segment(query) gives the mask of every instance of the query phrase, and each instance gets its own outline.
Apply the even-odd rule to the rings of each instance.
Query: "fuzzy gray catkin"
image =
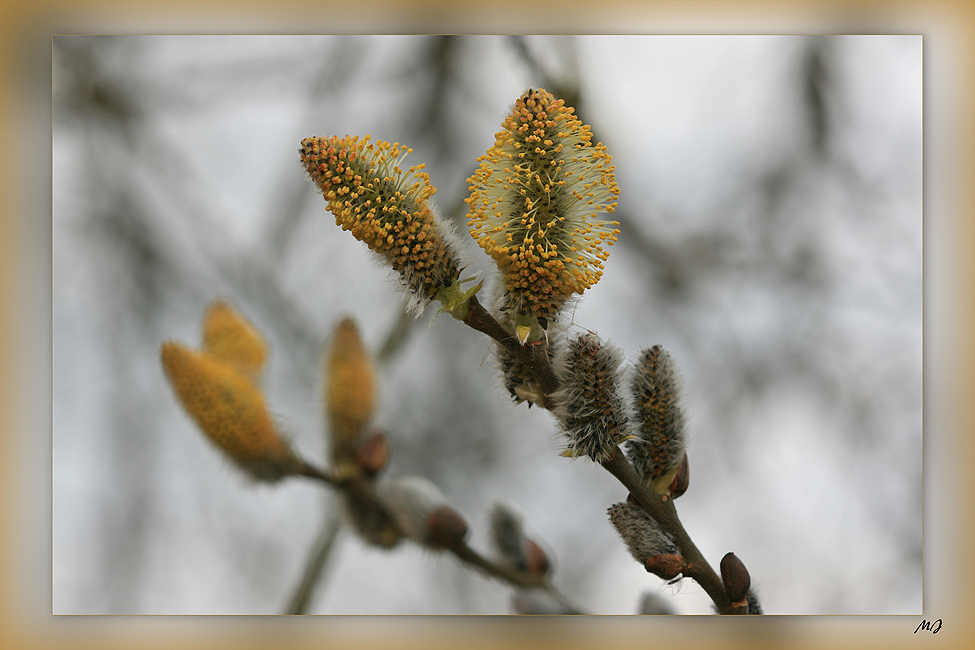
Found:
[[[379,487],[380,497],[391,512],[400,529],[406,537],[419,544],[434,549],[443,548],[463,539],[467,533],[467,526],[463,519],[448,503],[446,498],[436,485],[422,477],[409,475],[397,477],[388,481]]]
[[[638,473],[647,480],[676,471],[684,455],[686,439],[686,421],[681,403],[681,381],[672,357],[662,346],[656,345],[641,352],[632,377],[631,388],[634,409],[633,414],[636,425],[633,438],[627,442],[628,455]]]
[[[586,333],[569,342],[556,358],[556,371],[563,386],[555,395],[556,405],[554,411],[569,442],[563,456],[587,456],[597,462],[604,462],[614,455],[619,445],[629,437],[626,410],[619,388],[619,381],[622,353],[616,348],[602,342],[595,334]]]
[[[629,502],[620,502],[607,509],[611,522],[620,535],[634,559],[643,565],[649,557],[667,554],[678,554],[677,548],[671,536],[664,532],[656,521],[652,518],[639,506]]]
[[[490,531],[491,541],[499,561],[508,566],[526,571],[528,563],[526,548],[526,542],[523,529],[522,518],[509,507],[501,503],[496,503],[490,513]]]

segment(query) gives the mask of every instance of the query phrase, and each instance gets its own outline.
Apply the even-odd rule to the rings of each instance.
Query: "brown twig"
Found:
[[[527,571],[519,570],[503,565],[492,562],[467,545],[462,541],[446,548],[450,552],[464,562],[477,568],[491,576],[505,581],[514,586],[529,589],[541,589],[556,599],[565,609],[565,613],[578,614],[583,614],[575,605],[571,603],[561,594],[543,577]]]
[[[334,486],[340,486],[340,481],[323,470],[303,460],[301,460],[295,475],[304,476],[309,478],[313,478]]]
[[[745,613],[732,606],[721,579],[708,563],[685,530],[677,514],[674,499],[653,492],[640,478],[620,449],[612,457],[601,465],[620,481],[644,510],[673,538],[685,563],[684,575],[697,581],[711,598],[720,614]]]
[[[521,361],[535,376],[544,393],[543,406],[550,409],[551,403],[550,395],[558,389],[559,383],[549,363],[549,358],[544,346],[530,344],[522,346],[518,341],[514,334],[506,329],[477,301],[476,296],[471,296],[469,313],[464,321],[468,326],[487,335]]]

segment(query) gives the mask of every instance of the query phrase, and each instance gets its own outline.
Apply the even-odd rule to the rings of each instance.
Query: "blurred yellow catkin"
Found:
[[[248,377],[255,381],[259,380],[267,355],[267,346],[262,336],[253,325],[226,303],[214,302],[209,307],[204,321],[203,342],[204,351],[213,358],[233,366]]]
[[[261,392],[243,375],[233,367],[206,353],[201,353],[175,342],[167,342],[162,345],[161,359],[164,370],[183,407],[209,439],[242,469],[257,480],[274,481],[296,472],[300,463],[288,444],[277,431],[265,405]]]
[[[335,469],[353,461],[361,439],[372,417],[376,401],[376,378],[372,360],[362,341],[357,327],[352,319],[346,318],[339,322],[335,329],[331,345],[325,356],[325,387],[324,394],[326,418],[329,426],[331,459]]]

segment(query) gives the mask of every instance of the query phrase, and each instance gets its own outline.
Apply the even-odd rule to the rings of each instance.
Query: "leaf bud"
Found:
[[[741,560],[734,553],[729,552],[722,559],[720,563],[720,570],[725,589],[728,596],[732,603],[740,603],[746,600],[749,589],[751,585],[749,572]]]

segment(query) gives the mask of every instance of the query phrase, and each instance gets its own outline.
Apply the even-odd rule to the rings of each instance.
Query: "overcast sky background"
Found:
[[[770,614],[904,614],[921,612],[922,250],[922,49],[920,36],[814,37],[58,37],[54,40],[53,259],[53,608],[55,613],[279,613],[291,598],[331,502],[319,485],[297,478],[274,487],[251,485],[204,440],[178,405],[158,365],[159,345],[168,338],[199,346],[202,312],[215,297],[231,301],[263,331],[273,349],[265,385],[270,406],[297,448],[311,458],[324,459],[320,357],[332,326],[345,314],[355,317],[369,346],[377,350],[398,321],[403,300],[393,277],[337,226],[298,162],[298,144],[309,135],[363,134],[412,146],[411,163],[427,162],[440,212],[463,232],[467,180],[514,100],[527,88],[540,86],[569,99],[613,157],[619,186],[621,231],[602,278],[575,306],[569,329],[595,331],[634,358],[641,348],[660,342],[672,352],[684,375],[690,423],[691,486],[676,505],[686,528],[713,566],[730,550],[745,562]],[[545,411],[510,405],[493,371],[487,338],[427,309],[382,370],[379,423],[393,439],[391,474],[419,474],[433,480],[471,523],[473,546],[487,550],[487,513],[499,499],[514,506],[555,560],[555,586],[589,613],[634,614],[643,593],[661,593],[680,613],[708,613],[711,602],[693,581],[667,587],[632,560],[607,520],[606,509],[627,495],[608,473],[586,461],[562,459],[553,420]],[[463,568],[455,559],[406,546],[378,552],[342,532],[309,611],[326,614],[508,614],[512,590]],[[493,266],[465,234],[472,270],[490,279]]]

